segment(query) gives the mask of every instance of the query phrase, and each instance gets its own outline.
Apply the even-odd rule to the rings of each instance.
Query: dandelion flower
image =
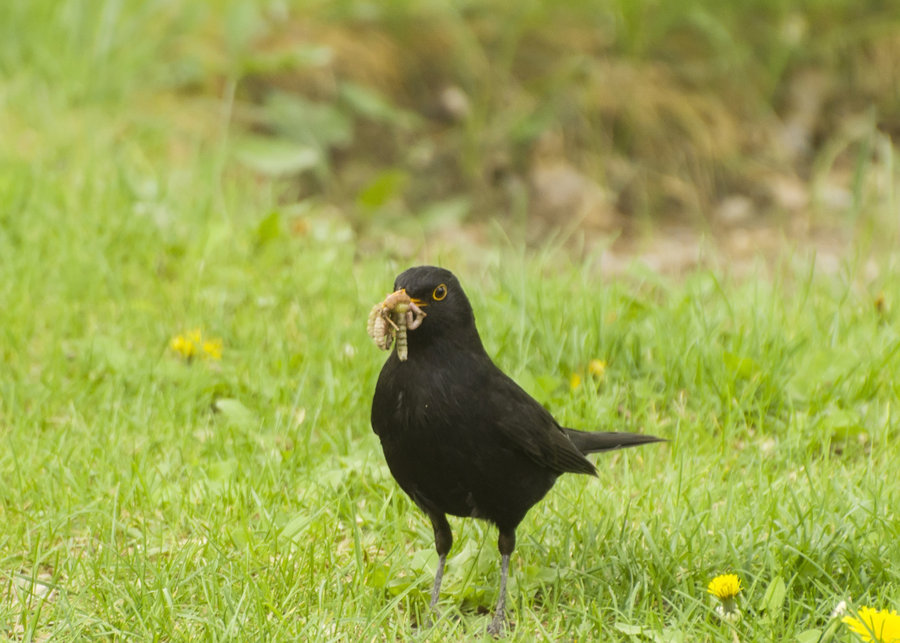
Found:
[[[738,576],[734,574],[726,574],[715,577],[708,585],[707,591],[721,600],[733,599],[742,589],[740,580]]]
[[[199,329],[195,329],[186,333],[177,335],[171,339],[169,345],[172,351],[179,355],[183,360],[190,361],[197,356],[216,360],[221,359],[222,351],[222,340],[217,338],[210,338],[204,339],[202,333]]]
[[[577,390],[581,384],[581,376],[577,373],[572,373],[569,383],[570,385],[570,389],[573,391]]]
[[[185,359],[190,360],[196,353],[196,345],[183,335],[176,335],[170,342],[170,348],[175,352]]]
[[[221,339],[205,340],[202,345],[202,349],[205,355],[212,359],[217,360],[221,360],[223,344]]]
[[[588,366],[588,370],[590,374],[599,379],[603,377],[606,369],[606,362],[602,360],[598,359],[594,359],[589,362]]]
[[[724,574],[713,578],[708,585],[707,592],[717,598],[721,602],[716,607],[715,611],[718,616],[727,622],[735,623],[741,619],[741,612],[736,603],[735,598],[742,589],[740,578],[734,574]]]
[[[878,610],[864,606],[859,609],[857,618],[846,616],[841,620],[866,643],[874,642],[879,643],[900,643],[900,618],[896,611]]]

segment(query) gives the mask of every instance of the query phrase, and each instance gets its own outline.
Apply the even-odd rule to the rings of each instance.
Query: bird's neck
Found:
[[[454,327],[451,333],[444,329],[437,329],[433,332],[419,332],[426,327],[408,333],[408,342],[410,356],[415,351],[425,354],[439,353],[441,358],[446,359],[453,355],[486,354],[473,319],[470,323]]]

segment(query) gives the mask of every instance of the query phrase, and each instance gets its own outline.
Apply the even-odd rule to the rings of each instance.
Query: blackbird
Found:
[[[430,266],[412,267],[395,278],[394,292],[403,291],[424,314],[420,324],[408,333],[408,354],[403,362],[395,349],[385,363],[378,378],[371,411],[371,422],[393,477],[431,521],[439,560],[430,601],[432,611],[437,603],[447,554],[453,542],[446,514],[488,520],[499,528],[498,548],[501,555],[501,575],[498,601],[489,631],[495,635],[503,630],[509,561],[516,542],[515,530],[530,508],[548,492],[560,474],[568,472],[596,475],[596,469],[584,454],[661,441],[658,437],[620,432],[584,432],[560,426],[550,413],[497,367],[485,351],[476,327],[472,306],[455,276],[446,269]]]

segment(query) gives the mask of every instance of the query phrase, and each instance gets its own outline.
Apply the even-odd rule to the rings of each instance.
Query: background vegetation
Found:
[[[556,2],[327,2],[10,0],[0,4],[0,630],[12,639],[464,639],[483,636],[499,577],[492,529],[459,519],[435,631],[420,629],[435,562],[430,527],[390,478],[368,423],[369,399],[383,358],[363,333],[366,313],[408,264],[424,261],[452,266],[469,290],[486,344],[500,365],[569,425],[643,431],[669,437],[670,444],[602,458],[600,479],[564,478],[522,525],[511,579],[512,638],[632,640],[851,640],[830,613],[840,601],[896,609],[900,601],[900,533],[896,410],[900,365],[896,137],[900,120],[900,14],[893,3],[842,0],[660,3],[647,0]],[[716,616],[706,583],[724,571],[741,576],[743,619],[733,631]],[[694,250],[674,273],[626,258],[649,247],[651,260],[685,245]],[[196,329],[222,346],[186,360],[170,343]]]

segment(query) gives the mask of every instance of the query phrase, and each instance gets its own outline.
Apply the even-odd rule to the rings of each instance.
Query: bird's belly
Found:
[[[421,433],[402,433],[381,438],[386,460],[393,475],[403,489],[426,513],[435,512],[464,517],[473,517],[488,520],[502,526],[516,527],[530,507],[540,500],[553,485],[558,475],[539,466],[524,455],[512,449],[498,448],[494,445],[467,445],[461,436],[444,436],[440,438]]]

